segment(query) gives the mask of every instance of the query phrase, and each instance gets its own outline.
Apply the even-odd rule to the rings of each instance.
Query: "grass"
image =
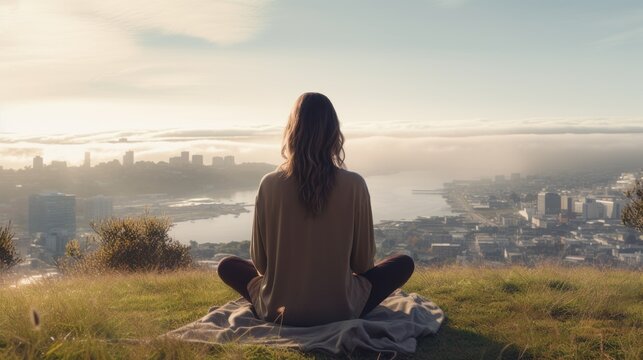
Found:
[[[537,268],[488,269],[451,267],[418,270],[404,288],[410,292],[417,292],[434,301],[446,311],[448,320],[438,335],[420,339],[417,354],[409,358],[456,359],[641,359],[643,355],[643,276],[641,272],[579,268],[573,269],[545,266]],[[300,359],[329,358],[325,355],[236,344],[221,346],[194,345],[170,340],[158,340],[157,336],[203,316],[211,305],[220,304],[239,297],[212,273],[201,271],[183,271],[178,273],[86,276],[59,279],[25,287],[0,289],[0,358],[101,359],[115,358],[148,359],[189,359],[193,358],[254,359]],[[344,354],[351,358],[375,358],[378,354]]]

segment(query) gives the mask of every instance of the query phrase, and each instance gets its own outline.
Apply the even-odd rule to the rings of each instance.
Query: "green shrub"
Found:
[[[0,226],[0,272],[5,271],[16,265],[22,261],[17,252],[15,246],[14,239],[15,235],[11,229],[11,223],[4,226]]]
[[[77,254],[81,260],[74,266],[75,270],[100,272],[106,270],[129,271],[159,271],[174,270],[188,267],[192,265],[192,259],[189,253],[189,247],[181,244],[168,235],[173,223],[166,217],[156,217],[145,214],[140,216],[121,218],[111,218],[91,225],[96,234],[95,239],[98,243],[98,250],[88,255]]]

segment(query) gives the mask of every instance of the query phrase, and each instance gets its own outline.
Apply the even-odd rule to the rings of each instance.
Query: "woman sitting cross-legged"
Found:
[[[221,279],[253,304],[256,314],[262,319],[295,326],[309,326],[362,317],[409,279],[414,269],[413,259],[405,255],[393,256],[374,265],[375,248],[370,196],[364,179],[358,174],[344,169],[343,137],[335,109],[327,97],[318,93],[304,93],[297,101],[290,115],[284,134],[282,155],[286,160],[276,171],[266,175],[262,180],[257,194],[250,252],[253,263],[237,257],[227,257],[220,262],[218,272]]]

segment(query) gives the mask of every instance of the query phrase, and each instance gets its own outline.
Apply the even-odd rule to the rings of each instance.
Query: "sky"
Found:
[[[247,161],[279,161],[279,134],[294,101],[305,90],[326,93],[336,106],[356,166],[367,171],[382,171],[383,158],[405,159],[387,170],[445,168],[455,158],[470,172],[537,171],[540,165],[561,162],[551,169],[592,162],[609,154],[606,165],[619,156],[624,166],[640,166],[632,152],[643,156],[643,60],[643,5],[640,1],[554,0],[531,1],[471,0],[345,1],[259,0],[109,0],[0,0],[0,166],[23,167],[36,154],[80,163],[84,151],[95,150],[97,159],[120,156],[121,150],[136,149],[139,159],[159,160],[185,147],[213,155],[230,152]],[[114,136],[127,132],[137,145],[113,145]],[[178,142],[165,136],[176,131],[201,135]],[[387,153],[377,144],[388,143]],[[474,157],[483,152],[486,162]],[[571,153],[575,158],[562,162]]]

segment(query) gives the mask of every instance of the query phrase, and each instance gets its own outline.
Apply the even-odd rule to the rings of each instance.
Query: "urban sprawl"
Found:
[[[530,266],[547,260],[572,265],[625,267],[642,269],[643,265],[643,236],[621,224],[620,214],[627,201],[623,193],[643,176],[643,171],[616,174],[601,174],[592,176],[572,175],[559,177],[512,174],[508,177],[503,176],[445,183],[442,189],[414,189],[413,196],[444,196],[454,215],[437,217],[419,217],[415,220],[383,221],[374,226],[378,259],[394,253],[405,253],[412,256],[419,265],[461,264],[500,266],[520,264]],[[188,151],[160,163],[134,162],[134,152],[128,151],[122,160],[91,167],[90,154],[86,154],[84,166],[68,168],[65,162],[53,161],[46,166],[41,156],[34,157],[32,166],[19,171],[0,169],[0,176],[26,198],[6,196],[1,203],[2,222],[12,221],[24,212],[23,226],[18,220],[17,232],[22,253],[28,255],[22,267],[51,271],[56,258],[64,255],[66,243],[76,238],[87,248],[91,248],[90,223],[114,216],[129,216],[143,210],[172,215],[174,220],[189,220],[245,212],[247,204],[201,203],[175,207],[177,197],[166,194],[141,194],[137,197],[122,197],[84,192],[83,197],[61,192],[43,192],[44,183],[28,183],[25,178],[67,176],[67,172],[74,169],[90,183],[102,184],[111,181],[104,173],[112,174],[117,170],[126,173],[136,170],[140,174],[153,173],[152,178],[164,177],[201,184],[190,179],[208,177],[218,179],[228,172],[243,176],[249,184],[256,184],[270,166],[235,164],[234,156],[213,157],[210,165],[204,164],[202,155],[189,156]],[[203,265],[216,266],[217,260],[226,254],[248,256],[248,241],[223,244],[199,244],[191,242],[191,253]],[[156,186],[172,186],[173,180]],[[27,205],[23,212],[19,204],[24,201]],[[92,186],[81,184],[80,189]]]

